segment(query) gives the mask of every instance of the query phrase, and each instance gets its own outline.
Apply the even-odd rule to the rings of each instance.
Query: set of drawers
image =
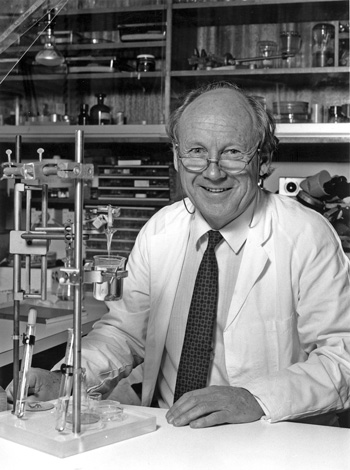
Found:
[[[110,254],[115,255],[128,256],[133,246],[138,233],[151,216],[161,208],[177,199],[177,184],[176,173],[171,163],[155,162],[145,164],[142,160],[133,159],[131,160],[118,160],[116,164],[99,164],[95,171],[96,175],[91,190],[91,198],[101,205],[110,205],[120,208],[120,215],[114,222],[115,232],[112,239]],[[91,259],[94,255],[107,253],[107,241],[105,233],[101,232],[91,234],[86,242],[86,257]]]

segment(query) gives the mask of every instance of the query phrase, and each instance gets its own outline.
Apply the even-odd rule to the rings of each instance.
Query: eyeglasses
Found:
[[[210,159],[208,156],[208,151],[205,149],[200,147],[191,149],[184,155],[180,155],[178,144],[175,145],[177,155],[185,169],[192,172],[199,173],[203,172],[209,167],[210,163],[216,163],[220,169],[229,174],[238,174],[244,171],[245,169],[250,163],[256,154],[260,152],[259,143],[247,152],[241,152],[237,150],[231,150],[233,149],[226,150],[221,154],[219,160],[215,159]]]

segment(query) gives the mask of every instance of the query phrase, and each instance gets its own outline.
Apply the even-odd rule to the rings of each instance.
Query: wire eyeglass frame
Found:
[[[190,157],[181,155],[179,149],[179,145],[175,143],[175,149],[177,156],[186,170],[195,173],[201,173],[207,169],[211,163],[216,163],[221,170],[228,174],[238,174],[242,173],[251,162],[255,156],[255,155],[260,153],[260,141],[258,144],[248,151],[243,153],[246,156],[251,157],[246,161],[242,159],[233,158],[231,159],[224,159],[220,158],[218,159],[214,159],[199,157]],[[222,166],[222,162],[230,162],[241,163],[245,165],[238,169],[232,169],[226,168]],[[191,168],[187,166],[189,160],[200,162],[203,162],[203,166],[196,168]]]

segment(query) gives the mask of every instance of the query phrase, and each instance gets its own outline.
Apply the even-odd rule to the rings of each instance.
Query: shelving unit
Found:
[[[103,129],[87,129],[87,139],[106,139],[112,142],[116,139],[150,139],[155,126],[160,126],[153,136],[155,141],[167,139],[164,126],[177,99],[183,92],[199,84],[214,80],[225,80],[234,81],[254,94],[261,94],[267,97],[267,105],[271,108],[277,92],[283,100],[296,99],[312,102],[326,99],[325,107],[348,100],[349,73],[348,66],[338,66],[338,22],[349,22],[349,2],[342,0],[301,1],[297,0],[250,0],[190,2],[165,1],[115,2],[97,2],[95,9],[77,9],[78,3],[72,2],[55,18],[55,31],[72,31],[73,43],[57,44],[58,48],[69,61],[74,57],[95,56],[114,56],[131,70],[94,73],[69,73],[69,65],[62,70],[44,70],[32,65],[34,57],[42,46],[37,42],[25,56],[26,67],[18,67],[1,86],[4,91],[19,92],[21,109],[25,111],[29,91],[39,113],[45,101],[52,107],[57,100],[65,104],[73,123],[79,111],[80,104],[85,101],[91,107],[95,102],[94,94],[102,90],[107,94],[106,102],[111,108],[114,115],[121,110],[125,113],[128,125],[126,131],[115,128],[109,132]],[[283,63],[269,69],[244,67],[216,68],[209,70],[191,70],[188,60],[196,47],[218,55],[223,55],[228,52],[237,57],[256,57],[256,43],[259,38],[277,40],[281,29],[297,29],[301,34],[302,42],[298,66],[294,68],[285,68]],[[321,68],[311,67],[311,30],[313,25],[320,21],[333,23],[336,27],[335,44],[335,66]],[[122,41],[120,31],[127,26],[162,25],[164,36],[161,40]],[[41,132],[20,126],[16,130],[30,139],[38,138],[40,133],[43,143],[57,132],[58,140],[71,138],[71,130],[57,124],[54,131],[43,125]],[[136,57],[140,53],[153,53],[156,57],[156,72],[140,73],[134,70]],[[12,136],[12,130],[0,127],[0,142]],[[11,48],[8,54],[18,54],[25,50],[22,44]],[[138,127],[142,121],[153,128],[145,133]],[[324,137],[317,132],[317,137],[322,141],[333,132],[326,128]],[[302,141],[310,134],[307,129],[303,134]],[[92,38],[99,43],[85,43]],[[338,137],[330,137],[331,141],[337,141]],[[346,139],[346,132],[339,139]]]
[[[32,150],[35,145],[48,148],[48,158],[56,146],[58,154],[72,151],[76,129],[82,128],[75,123],[80,105],[85,102],[90,107],[96,103],[95,93],[103,92],[107,95],[105,103],[111,108],[113,120],[119,111],[124,111],[127,125],[84,126],[85,141],[90,161],[103,165],[111,154],[119,157],[124,155],[140,157],[140,146],[147,146],[147,155],[155,159],[162,153],[162,164],[170,165],[172,157],[166,133],[166,126],[170,113],[181,95],[195,86],[215,80],[223,80],[235,82],[251,94],[265,97],[268,109],[272,109],[275,100],[298,100],[321,104],[326,110],[329,106],[349,103],[349,67],[339,65],[339,23],[349,23],[349,5],[347,0],[234,0],[185,2],[166,0],[115,1],[97,0],[95,9],[77,9],[78,2],[69,2],[66,8],[56,17],[54,31],[71,31],[73,43],[57,44],[58,48],[68,60],[64,67],[44,70],[33,64],[34,56],[43,46],[37,41],[23,59],[24,65],[17,68],[0,86],[0,95],[9,97],[0,101],[0,114],[8,113],[17,96],[18,113],[22,115],[29,111],[40,114],[47,103],[50,113],[55,113],[57,106],[64,107],[71,120],[71,125],[49,122],[46,116],[39,125],[28,118],[16,126],[0,126],[0,151],[2,161],[6,158],[4,149],[14,147],[15,135],[21,135],[24,147]],[[318,154],[325,149],[324,154],[313,158],[325,161],[330,146],[336,150],[331,152],[333,161],[347,162],[349,157],[350,123],[308,123],[277,124],[277,133],[283,153],[283,145],[288,146],[287,159],[293,146],[303,146],[304,152],[295,158],[303,159],[307,148],[317,148],[311,155]],[[188,61],[196,48],[221,57],[229,52],[234,58],[255,57],[257,41],[265,38],[279,43],[280,30],[296,30],[301,34],[302,44],[293,67],[289,68],[286,62],[276,61],[272,69],[261,68],[261,62],[257,62],[253,69],[249,64],[195,71]],[[335,66],[312,67],[312,27],[319,22],[331,22],[335,27]],[[69,73],[69,67],[74,58],[94,57],[115,58],[113,71],[94,73],[82,70],[78,73]],[[146,34],[143,40],[123,41],[119,31],[131,25],[136,28],[159,25],[163,36],[150,41]],[[155,72],[136,72],[136,56],[141,53],[152,54],[157,58]],[[125,207],[138,206],[141,199],[131,196],[120,201]],[[7,56],[23,54],[25,43],[10,47]],[[174,200],[172,195],[166,198],[156,198],[154,210]],[[95,205],[108,199],[99,199],[87,201]],[[152,201],[148,200],[140,205],[145,208]],[[129,190],[136,194],[138,190],[134,187]],[[63,158],[73,157],[64,153]],[[65,202],[56,201],[59,206]]]
[[[267,108],[272,109],[272,101],[306,101],[310,104],[316,102],[325,107],[348,102],[349,67],[339,65],[339,22],[349,23],[349,5],[342,1],[325,1],[320,2],[291,0],[275,1],[238,0],[234,2],[177,3],[173,5],[173,52],[171,62],[171,86],[173,93],[180,94],[184,88],[191,88],[199,84],[214,80],[225,80],[234,81],[252,94],[266,96]],[[205,53],[223,57],[229,52],[234,59],[257,57],[257,44],[260,39],[274,41],[279,47],[279,34],[283,31],[298,31],[302,40],[300,51],[295,57],[294,67],[288,68],[286,60],[274,61],[274,67],[269,69],[263,68],[261,62],[240,64],[235,66],[227,66],[202,70],[191,70],[187,59],[193,55],[194,48]],[[335,65],[330,67],[312,67],[312,28],[319,22],[331,22],[335,28]]]

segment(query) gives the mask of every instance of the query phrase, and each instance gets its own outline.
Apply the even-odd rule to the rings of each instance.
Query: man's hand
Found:
[[[166,416],[168,423],[178,426],[190,425],[193,428],[202,428],[227,423],[242,423],[256,421],[262,417],[264,413],[258,402],[250,392],[242,388],[226,386],[211,386],[206,388],[189,392],[185,394],[171,407]]]
[[[58,398],[60,385],[61,376],[61,372],[51,372],[47,370],[36,368],[32,368],[28,373],[28,382],[29,386],[28,393],[28,401],[45,401],[52,400]],[[6,390],[9,401],[13,401],[13,381],[7,386]]]

